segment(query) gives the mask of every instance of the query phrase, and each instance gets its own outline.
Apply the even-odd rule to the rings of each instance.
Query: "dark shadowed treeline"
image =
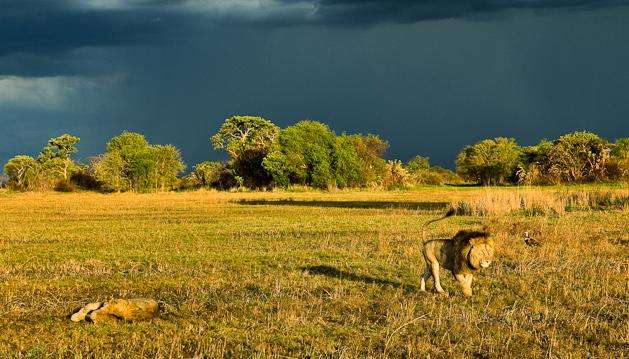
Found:
[[[226,120],[210,141],[215,149],[227,152],[229,159],[224,162],[203,162],[195,165],[189,174],[180,176],[185,168],[179,149],[171,145],[150,144],[141,134],[125,132],[109,141],[103,154],[91,158],[87,164],[76,163],[70,157],[77,152],[78,137],[66,134],[51,139],[36,158],[18,154],[4,165],[5,178],[0,178],[0,184],[19,191],[55,190],[68,191],[79,189],[113,192],[131,191],[142,192],[212,188],[226,190],[234,188],[269,189],[276,187],[286,188],[300,186],[323,189],[336,188],[407,188],[420,184],[440,185],[466,182],[487,185],[517,184],[530,185],[627,181],[629,177],[629,138],[619,139],[612,143],[590,132],[577,132],[564,135],[553,141],[544,140],[535,146],[520,147],[513,138],[486,139],[462,149],[456,159],[456,172],[429,164],[429,159],[418,155],[405,163],[398,160],[385,160],[384,156],[389,146],[388,142],[373,134],[336,134],[325,124],[307,119],[282,129],[267,119],[250,116],[234,116]]]

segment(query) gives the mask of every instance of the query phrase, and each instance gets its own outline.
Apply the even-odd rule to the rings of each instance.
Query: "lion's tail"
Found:
[[[434,219],[428,221],[422,225],[422,230],[423,242],[427,241],[426,240],[426,236],[425,231],[426,227],[430,224],[447,218],[452,216],[456,214],[456,211],[452,206],[443,216],[438,218]]]

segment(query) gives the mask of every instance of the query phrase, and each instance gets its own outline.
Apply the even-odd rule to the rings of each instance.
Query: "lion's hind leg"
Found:
[[[421,291],[425,291],[426,289],[425,290],[426,281],[430,278],[432,274],[430,266],[427,263],[424,270],[424,272],[422,275],[420,283],[420,289]]]
[[[78,322],[82,321],[92,312],[100,308],[103,304],[100,302],[95,302],[97,303],[92,303],[88,304],[75,313],[71,316],[71,320],[74,322]]]

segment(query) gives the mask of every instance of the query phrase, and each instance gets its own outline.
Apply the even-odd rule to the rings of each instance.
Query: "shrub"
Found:
[[[457,173],[466,179],[485,185],[494,185],[503,184],[515,180],[516,169],[520,163],[522,151],[513,138],[497,138],[495,139],[487,139],[470,146],[465,147],[458,155],[456,161]]]
[[[411,185],[411,180],[408,174],[401,161],[397,160],[387,161],[385,176],[383,180],[383,187],[387,189],[402,189],[406,188]]]
[[[160,190],[169,190],[175,188],[178,183],[178,174],[184,170],[185,166],[182,160],[180,151],[172,145],[150,145],[141,134],[124,132],[107,143],[107,153],[92,159],[92,170],[98,182],[102,183],[103,189],[110,191],[124,191],[131,190],[139,192],[146,192]]]
[[[279,127],[268,120],[260,117],[250,116],[233,116],[225,121],[216,134],[211,137],[211,141],[215,149],[224,149],[230,157],[230,166],[235,172],[239,176],[243,178],[243,183],[250,187],[262,187],[270,185],[273,178],[262,162],[270,151],[280,132]]]
[[[306,120],[281,130],[278,143],[264,160],[263,165],[272,176],[276,183],[285,187],[291,184],[307,185],[317,188],[328,188],[335,185],[335,173],[332,162],[334,149],[336,142],[335,134],[330,130],[328,126],[319,122]]]
[[[54,187],[54,190],[58,192],[73,192],[77,189],[76,188],[73,183],[69,180],[63,179],[59,179],[56,183]]]
[[[77,171],[73,172],[70,178],[71,183],[75,186],[82,189],[87,190],[95,190],[93,191],[101,190],[103,184],[99,182],[93,172],[89,167],[80,167]]]
[[[43,182],[41,165],[32,157],[24,155],[19,155],[10,159],[4,166],[4,170],[8,177],[7,186],[12,189],[20,191],[25,191],[39,189],[41,188]]]

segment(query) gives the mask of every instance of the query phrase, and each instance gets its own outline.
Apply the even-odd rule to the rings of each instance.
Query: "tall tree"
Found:
[[[483,140],[473,145],[465,147],[459,154],[456,161],[457,171],[463,178],[487,185],[503,184],[512,179],[515,179],[515,171],[520,161],[522,151],[513,138],[501,138]]]
[[[151,145],[140,133],[124,132],[122,134],[111,139],[106,146],[106,153],[98,157],[91,163],[97,179],[104,185],[105,189],[113,191],[123,191],[132,190],[140,192],[145,192],[159,190],[168,190],[176,187],[177,177],[185,167],[179,150],[171,145]]]
[[[80,139],[81,138],[68,134],[63,134],[63,135],[49,139],[48,143],[42,150],[38,158],[38,160],[42,165],[47,175],[48,176],[54,179],[59,177],[67,181],[76,167],[70,156],[78,151],[76,146]]]
[[[19,155],[10,159],[4,166],[4,170],[8,177],[8,187],[16,190],[23,191],[32,190],[36,189],[41,171],[41,166],[35,159],[30,156],[23,155]]]
[[[211,137],[211,141],[215,149],[224,149],[230,157],[230,163],[237,175],[243,178],[245,186],[254,187],[260,187],[267,186],[272,182],[272,177],[264,167],[262,163],[276,141],[280,131],[279,127],[268,120],[260,117],[250,116],[234,116],[227,119],[220,128],[218,132]]]

